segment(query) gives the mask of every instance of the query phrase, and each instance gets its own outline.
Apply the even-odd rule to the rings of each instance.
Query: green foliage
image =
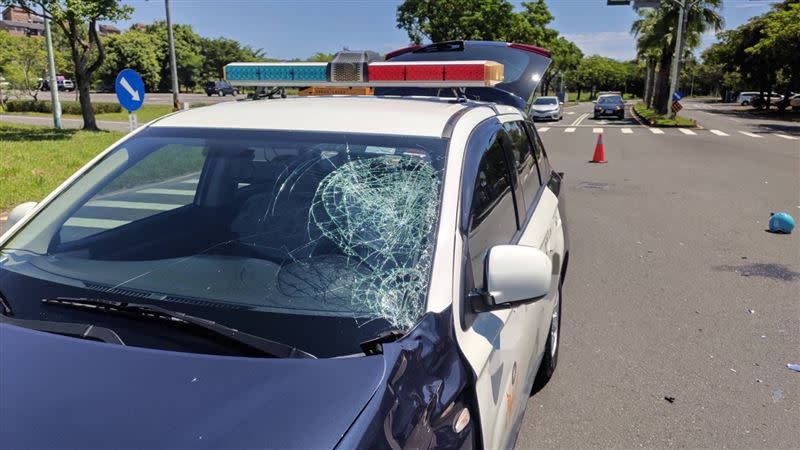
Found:
[[[203,81],[222,79],[224,76],[224,66],[232,62],[247,62],[264,60],[264,52],[260,49],[255,50],[248,46],[243,46],[238,42],[234,40],[221,37],[219,38],[206,38],[200,37],[202,62],[201,77]]]
[[[200,76],[203,69],[203,57],[201,53],[201,37],[195,33],[191,26],[180,24],[172,24],[177,67],[178,84],[190,90],[200,81]],[[161,71],[158,86],[158,91],[171,91],[171,72],[168,45],[168,35],[165,21],[158,21],[146,27],[145,32],[153,36],[158,44],[158,53],[160,57],[159,66]]]
[[[38,37],[13,36],[6,32],[0,32],[0,73],[6,80],[11,88],[34,97],[38,96],[38,77],[47,70],[47,58],[43,40]]]
[[[131,30],[122,34],[109,36],[104,38],[107,56],[106,61],[99,71],[99,77],[101,82],[108,85],[113,85],[119,72],[126,68],[130,68],[138,72],[142,76],[147,91],[154,91],[158,86],[161,79],[161,46],[153,35],[139,30]]]
[[[635,104],[633,108],[636,113],[640,118],[651,126],[664,127],[692,127],[696,126],[696,122],[694,120],[686,118],[682,116],[676,116],[675,119],[669,119],[647,107],[644,103],[640,102]]]
[[[335,55],[331,53],[318,52],[313,55],[306,60],[309,62],[327,62],[332,61]]]
[[[628,64],[617,61],[613,59],[597,55],[593,55],[583,59],[577,69],[570,74],[570,84],[579,87],[595,92],[603,90],[622,90],[630,76]]]
[[[433,42],[470,39],[479,40],[504,40],[505,33],[517,24],[513,18],[513,6],[505,0],[451,0],[447,1],[433,0],[406,0],[398,7],[397,14],[398,28],[405,29],[412,42],[420,43],[427,38]]]
[[[52,113],[52,104],[48,101],[22,100],[8,100],[5,105],[6,112],[29,112]],[[92,109],[95,114],[112,113],[117,113],[121,111],[121,107],[118,103],[104,102],[92,102]],[[82,111],[80,103],[72,101],[61,101],[60,103],[63,114],[81,114]]]

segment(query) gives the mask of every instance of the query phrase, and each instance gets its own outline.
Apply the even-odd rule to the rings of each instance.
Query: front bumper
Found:
[[[611,116],[615,117],[624,115],[624,109],[606,109],[596,110],[595,108],[594,112],[594,116],[596,117],[607,116]]]
[[[539,119],[558,119],[560,116],[560,111],[556,110],[551,111],[542,112],[532,111],[531,116],[534,120]]]

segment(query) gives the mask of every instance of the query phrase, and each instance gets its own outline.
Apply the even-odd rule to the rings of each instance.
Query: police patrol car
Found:
[[[551,59],[548,51],[527,45],[460,41],[405,48],[377,62],[367,53],[343,53],[327,64],[234,63],[225,68],[230,84],[270,89],[289,86],[370,87],[375,96],[330,96],[232,102],[171,114],[136,130],[106,150],[37,205],[20,208],[13,216],[20,219],[0,240],[0,440],[8,447],[58,447],[503,448],[513,446],[530,393],[552,376],[558,359],[562,286],[569,258],[561,175],[552,168],[534,126],[526,119],[529,100]]]

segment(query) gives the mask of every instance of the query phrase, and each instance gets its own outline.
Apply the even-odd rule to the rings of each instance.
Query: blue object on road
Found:
[[[683,95],[684,94],[680,91],[677,91],[673,93],[672,99],[675,101],[679,101],[682,99]]]
[[[772,214],[769,221],[769,231],[775,233],[779,233],[790,234],[795,226],[795,221],[792,216],[785,212],[777,212],[779,213]]]
[[[800,364],[794,364],[788,363],[787,366],[787,368],[796,372],[800,372]]]
[[[124,69],[118,75],[115,82],[115,92],[120,105],[130,113],[134,112],[140,108],[144,102],[145,93],[145,89],[143,81],[140,75],[135,71],[131,69]]]

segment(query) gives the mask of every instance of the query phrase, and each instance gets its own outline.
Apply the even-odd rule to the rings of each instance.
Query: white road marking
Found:
[[[603,128],[593,128],[593,133],[603,133]]]
[[[199,183],[199,179],[192,179],[188,180],[185,180],[180,182],[180,183],[185,184],[195,184]]]
[[[570,125],[575,126],[580,125],[580,123],[590,115],[589,113],[585,113],[576,118],[575,121]]]
[[[96,207],[117,208],[128,209],[149,210],[166,211],[178,208],[185,205],[181,204],[148,203],[144,202],[116,201],[107,200],[97,200],[88,202],[85,206]]]
[[[149,189],[146,189],[136,192],[142,194],[152,194],[169,195],[173,195],[194,196],[196,191],[194,190],[165,189],[159,188],[153,188]]]
[[[680,132],[686,135],[696,135],[696,133],[690,130],[682,128],[678,128]]]
[[[747,136],[755,138],[762,138],[762,136],[749,132],[741,131],[737,131],[740,133]]]
[[[541,127],[543,128],[538,128],[538,131],[541,132],[546,132],[551,128],[549,127]]]
[[[784,139],[793,140],[797,140],[798,138],[791,136],[786,135],[777,133],[773,133],[773,135]]]
[[[65,222],[65,226],[85,228],[106,229],[112,229],[130,223],[130,221],[120,220],[103,219],[83,218],[73,217]]]
[[[632,134],[633,132],[631,128],[622,128],[621,131],[624,134]]]
[[[565,114],[570,115],[572,115],[577,114],[575,112],[571,111],[570,111]]]
[[[564,132],[567,133],[574,133],[576,129],[575,127],[567,127],[569,128],[565,128]]]
[[[719,136],[729,136],[728,134],[719,130],[714,129],[710,129],[712,130],[708,130],[712,133]]]
[[[664,134],[664,131],[660,129],[656,128],[649,128],[652,133],[655,134]]]

